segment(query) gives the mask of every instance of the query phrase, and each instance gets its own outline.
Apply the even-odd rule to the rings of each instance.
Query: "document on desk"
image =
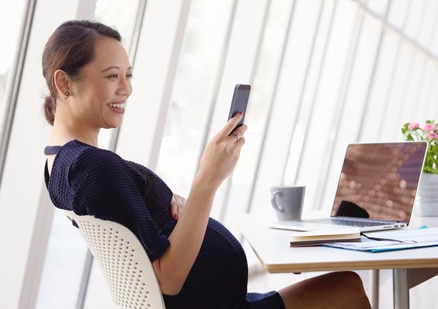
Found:
[[[427,247],[434,246],[438,246],[438,228],[421,228],[417,229],[403,229],[388,231],[363,233],[360,242],[346,242],[328,243],[322,244],[325,246],[344,249],[368,252],[380,252]]]

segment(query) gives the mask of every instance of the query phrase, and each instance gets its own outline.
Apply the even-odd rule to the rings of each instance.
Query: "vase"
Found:
[[[420,183],[417,192],[415,202],[415,207],[414,209],[417,216],[429,217],[438,216],[438,174],[422,173]]]

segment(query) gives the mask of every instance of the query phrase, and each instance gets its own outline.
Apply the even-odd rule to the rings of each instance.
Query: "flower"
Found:
[[[426,155],[425,162],[423,169],[424,173],[438,174],[438,123],[433,120],[427,120],[422,128],[419,123],[415,122],[406,123],[403,125],[401,130],[405,140],[410,141],[425,141],[428,143],[428,147]]]

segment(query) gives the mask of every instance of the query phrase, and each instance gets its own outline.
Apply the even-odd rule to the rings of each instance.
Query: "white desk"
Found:
[[[418,283],[428,279],[438,273],[438,247],[405,250],[377,253],[370,253],[317,246],[313,247],[289,247],[289,231],[271,229],[264,226],[262,219],[252,215],[245,215],[239,222],[239,226],[244,237],[249,243],[265,269],[270,273],[329,271],[354,270],[372,270],[393,269],[394,303],[394,308],[401,309],[409,309],[409,288]]]

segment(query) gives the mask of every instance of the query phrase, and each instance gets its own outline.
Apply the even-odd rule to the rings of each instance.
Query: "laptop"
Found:
[[[357,228],[361,232],[378,231],[405,227],[409,224],[420,179],[427,149],[427,143],[423,141],[416,142],[412,141],[404,142],[374,143],[354,143],[348,145],[346,151],[331,212],[330,217],[296,221],[280,221],[268,225],[273,228],[301,231],[309,231],[339,226],[343,227],[347,226]]]

